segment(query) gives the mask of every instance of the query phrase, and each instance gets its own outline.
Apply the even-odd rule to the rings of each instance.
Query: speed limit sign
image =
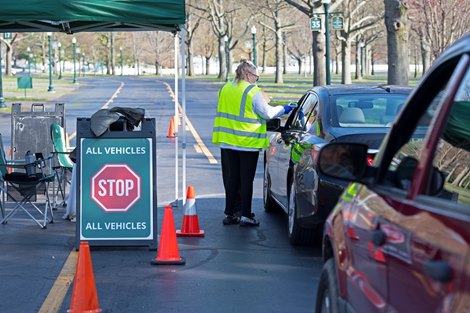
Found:
[[[310,27],[311,31],[321,31],[321,18],[319,17],[313,17],[311,18],[310,19]]]

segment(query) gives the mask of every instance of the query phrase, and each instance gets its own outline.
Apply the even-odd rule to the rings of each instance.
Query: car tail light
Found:
[[[374,160],[375,154],[370,154],[370,152],[367,156],[367,165],[372,166],[374,162]]]

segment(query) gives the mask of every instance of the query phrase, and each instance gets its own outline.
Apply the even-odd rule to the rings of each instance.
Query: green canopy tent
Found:
[[[0,32],[63,32],[71,34],[78,32],[138,31],[145,30],[158,30],[175,32],[180,30],[180,25],[185,24],[185,0],[143,0],[139,1],[133,0],[24,0],[18,1],[0,0]]]
[[[53,0],[22,0],[18,1],[0,0],[0,33],[13,32],[61,32],[69,34],[81,32],[90,32],[165,31],[175,33],[175,96],[178,100],[178,41],[177,32],[181,32],[182,80],[182,105],[183,125],[185,125],[186,114],[185,87],[185,71],[184,26],[186,18],[185,0]],[[183,127],[182,135],[183,159],[183,201],[185,201],[186,181],[186,140],[185,127]],[[175,204],[178,199],[178,137],[176,137],[175,144]],[[178,116],[178,101],[175,101],[175,116]]]

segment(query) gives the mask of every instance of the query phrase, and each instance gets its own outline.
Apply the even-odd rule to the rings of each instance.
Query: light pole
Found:
[[[121,72],[121,76],[123,76],[123,58],[122,51],[122,47],[119,48],[120,52],[120,64]]]
[[[62,79],[62,68],[61,63],[62,65],[61,60],[61,44],[62,43],[58,42],[58,60],[59,70],[59,74],[58,78],[59,80]]]
[[[6,106],[3,94],[3,82],[2,66],[2,41],[0,41],[0,108],[5,108]],[[6,66],[5,69],[6,71]]]
[[[54,90],[52,78],[52,49],[51,40],[52,34],[53,33],[49,32],[47,34],[48,39],[49,53],[49,83],[48,92],[54,92]]]
[[[27,47],[28,61],[28,75],[31,76],[31,51],[30,47]]]
[[[77,83],[76,74],[76,38],[74,37],[72,38],[73,52],[73,83],[75,84]]]
[[[330,45],[329,24],[329,8],[331,1],[332,0],[322,0],[323,6],[324,4],[325,14],[325,48],[326,68],[326,84],[329,85],[331,84],[330,71]]]
[[[229,80],[228,76],[229,74],[229,52],[228,41],[228,37],[226,34],[224,37],[225,46],[226,60],[226,73],[225,82],[228,82]]]
[[[255,26],[252,26],[251,30],[253,41],[253,63],[256,67],[257,65],[257,52],[256,35],[256,31],[257,31]]]

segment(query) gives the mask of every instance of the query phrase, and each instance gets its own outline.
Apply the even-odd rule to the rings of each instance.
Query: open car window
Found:
[[[469,214],[470,212],[470,68],[466,74],[459,88],[453,101],[451,109],[444,128],[439,139],[433,160],[433,166],[439,170],[443,175],[444,180],[443,189],[435,196],[441,198],[447,199],[451,201],[455,204],[464,206]]]
[[[301,105],[297,111],[293,120],[291,129],[298,130],[304,130],[302,131],[308,130],[315,119],[315,108],[318,103],[318,97],[313,93],[309,93],[305,98]]]

